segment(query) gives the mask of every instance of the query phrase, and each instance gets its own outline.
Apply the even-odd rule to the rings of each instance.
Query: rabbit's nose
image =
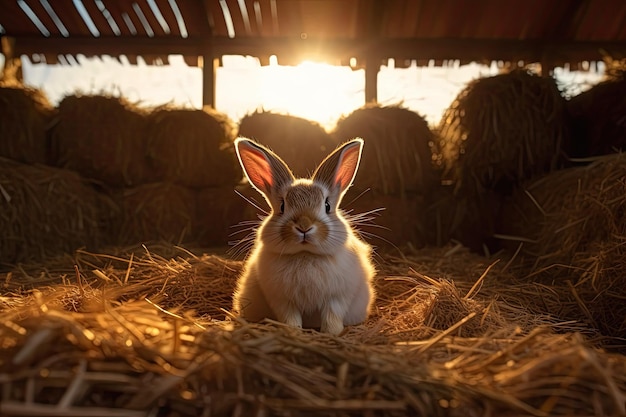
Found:
[[[305,234],[310,232],[313,230],[313,226],[305,227],[300,226],[296,226],[296,230],[301,233]]]
[[[312,232],[315,226],[314,223],[311,218],[305,215],[306,216],[302,216],[295,222],[294,223],[294,227],[298,232],[303,233],[307,233]]]

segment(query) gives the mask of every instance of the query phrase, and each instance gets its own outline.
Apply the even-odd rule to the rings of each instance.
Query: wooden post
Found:
[[[541,76],[544,77],[551,77],[553,72],[554,68],[553,60],[551,59],[544,53],[542,56],[540,63],[541,67]]]
[[[202,102],[203,106],[209,106],[215,109],[216,99],[216,76],[217,68],[219,65],[219,59],[214,57],[211,52],[202,55],[202,70],[203,76],[202,83],[203,81],[202,90],[203,91]]]
[[[368,103],[373,102],[377,102],[377,79],[378,73],[380,69],[380,59],[373,55],[368,55],[366,59],[365,66],[365,102]]]

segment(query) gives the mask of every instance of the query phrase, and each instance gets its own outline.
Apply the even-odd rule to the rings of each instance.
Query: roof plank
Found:
[[[225,0],[225,3],[229,11],[232,23],[234,28],[235,36],[239,37],[240,36],[246,37],[251,35],[250,28],[249,24],[247,25],[240,8],[237,0]]]
[[[207,0],[206,1],[192,0],[176,0],[176,3],[185,22],[190,37],[206,37],[211,36],[211,32],[209,11],[205,5],[205,3],[212,3],[217,1],[215,0],[211,1]]]
[[[61,21],[68,30],[70,36],[93,36],[87,25],[78,11],[72,0],[56,0],[54,1],[50,1],[49,3]]]
[[[159,9],[168,26],[170,30],[170,36],[181,36],[179,25],[176,16],[171,7],[168,0],[155,0],[155,3]]]
[[[130,19],[135,27],[139,22],[133,22],[129,14],[129,10],[122,5],[119,1],[113,0],[102,0],[104,5],[119,28],[122,36],[134,36],[123,15],[129,16],[126,18]],[[130,3],[126,3],[127,6]]]
[[[83,5],[89,14],[97,29],[101,36],[113,36],[115,35],[112,28],[100,9],[98,7],[93,1],[83,1]]]
[[[278,21],[274,19],[274,16],[272,15],[273,3],[275,6],[275,0],[260,0],[253,2],[259,5],[255,9],[255,14],[259,12],[261,25],[259,28],[259,35],[265,37],[278,36],[279,30]],[[260,20],[256,17],[255,15],[255,20]]]
[[[27,4],[43,25],[50,33],[50,36],[62,36],[57,24],[45,9],[42,4],[39,0],[25,0],[24,3]]]
[[[236,38],[230,40],[219,0],[154,0],[170,29],[170,33],[163,29],[160,18],[148,0],[81,0],[99,33],[99,42],[114,42],[101,47],[78,38],[94,38],[73,0],[48,0],[69,34],[68,44],[43,42],[29,43],[31,39],[45,39],[35,24],[27,17],[17,0],[1,0],[0,5],[0,24],[4,30],[3,36],[15,37],[17,45],[25,45],[34,54],[53,56],[61,53],[95,55],[104,50],[133,52],[117,43],[118,39],[139,47],[145,54],[159,56],[171,52],[191,56],[195,53],[205,53],[213,44],[215,56],[244,52],[260,57],[280,53],[294,56],[280,56],[281,62],[300,60],[304,54],[328,50],[328,55],[345,60],[348,52],[362,58],[365,53],[376,53],[383,57],[429,60],[455,59],[467,60],[473,57],[502,60],[513,52],[520,53],[513,61],[551,54],[555,60],[575,64],[577,59],[592,60],[599,56],[598,49],[621,52],[626,44],[626,0],[483,0],[476,2],[455,0],[221,0],[231,13]],[[63,38],[64,31],[60,30],[39,0],[23,0],[39,18],[54,39]],[[149,38],[135,9],[141,10],[161,45],[150,46],[129,42],[136,38]],[[103,4],[121,31],[116,33],[110,26],[107,15],[100,10],[99,4]],[[524,47],[515,42],[510,53],[502,49],[502,40],[526,43]],[[128,29],[124,16],[135,27],[136,35]],[[183,21],[179,22],[174,9],[180,9]],[[187,39],[183,39],[182,24],[187,29]],[[440,45],[444,51],[432,50],[432,45]],[[582,49],[577,50],[570,45],[578,45]],[[451,52],[454,47],[471,49],[461,49]]]
[[[211,28],[213,36],[217,36],[228,37],[228,31],[222,9],[218,1],[213,1],[207,0],[205,2],[205,6],[209,15],[212,27]]]
[[[134,0],[134,1],[140,9],[148,23],[153,32],[154,36],[168,36],[164,29],[152,10],[149,4],[147,4],[146,0]]]
[[[4,28],[6,33],[10,36],[29,35],[39,35],[41,34],[36,26],[32,21],[20,7],[17,2],[11,1],[2,1],[0,4],[0,24]]]

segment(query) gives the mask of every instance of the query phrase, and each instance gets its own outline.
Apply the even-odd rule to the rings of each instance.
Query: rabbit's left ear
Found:
[[[293,175],[286,164],[275,154],[270,150],[246,138],[238,138],[235,142],[235,146],[239,161],[250,183],[267,198],[274,193],[285,184],[291,183],[294,179]]]
[[[338,190],[339,194],[343,194],[349,187],[352,183],[358,169],[361,157],[363,142],[362,138],[356,138],[339,147],[322,162],[313,175],[313,180],[323,183],[333,190]]]

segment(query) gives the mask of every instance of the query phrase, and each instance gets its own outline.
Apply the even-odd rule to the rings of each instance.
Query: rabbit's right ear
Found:
[[[249,139],[240,137],[235,140],[235,145],[238,158],[246,176],[252,185],[259,191],[267,196],[271,195],[273,190],[278,188],[285,184],[291,183],[295,178],[286,164],[275,154],[270,150],[256,143]]]

